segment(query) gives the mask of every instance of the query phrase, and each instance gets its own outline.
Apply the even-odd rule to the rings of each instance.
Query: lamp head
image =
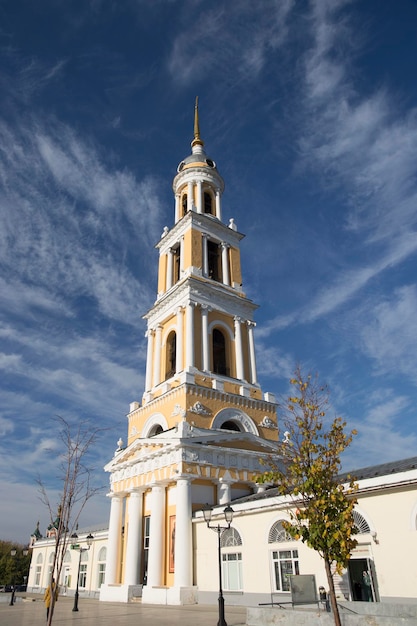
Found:
[[[206,504],[203,508],[203,513],[204,519],[208,526],[209,522],[210,523],[212,515],[212,508],[210,505]]]
[[[86,537],[86,539],[88,547],[91,547],[94,537],[91,533]]]
[[[229,526],[230,526],[231,523],[233,519],[234,510],[233,509],[231,506],[227,506],[224,510],[224,513],[225,519]]]

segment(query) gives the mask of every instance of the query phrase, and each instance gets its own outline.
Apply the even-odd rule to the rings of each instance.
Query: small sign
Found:
[[[316,583],[315,582],[315,575],[290,575],[290,581],[292,596],[292,605],[313,604],[318,603]]]
[[[78,550],[80,549],[80,545],[78,544],[73,544],[69,547],[74,550]]]

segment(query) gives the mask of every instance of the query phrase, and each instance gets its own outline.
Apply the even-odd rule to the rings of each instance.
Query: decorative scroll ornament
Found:
[[[197,401],[189,410],[193,413],[200,415],[208,416],[212,414],[213,413],[200,402]]]
[[[172,412],[172,416],[176,416],[178,415],[185,419],[186,416],[186,410],[182,408],[180,404],[176,404]]]
[[[260,425],[262,427],[270,429],[276,429],[278,428],[276,424],[274,423],[272,419],[266,416],[265,415]]]

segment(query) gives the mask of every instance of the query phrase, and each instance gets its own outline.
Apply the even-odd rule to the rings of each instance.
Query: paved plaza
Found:
[[[57,626],[201,626],[217,626],[218,612],[217,605],[172,606],[144,605],[140,603],[125,604],[101,602],[97,600],[79,598],[79,612],[72,612],[74,599],[70,597],[60,597],[55,610],[53,624]],[[0,626],[38,626],[46,623],[46,611],[41,596],[26,596],[26,599],[19,598],[14,606],[9,606],[9,594],[2,594],[0,605]],[[228,626],[243,626],[246,621],[246,608],[226,605],[225,616]]]

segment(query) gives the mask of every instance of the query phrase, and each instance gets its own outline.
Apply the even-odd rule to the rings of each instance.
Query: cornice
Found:
[[[247,321],[253,321],[253,313],[259,306],[231,287],[214,281],[193,275],[188,275],[182,279],[160,297],[143,317],[148,320],[148,326],[153,326],[162,322],[180,306],[186,306],[189,301],[198,305],[208,305],[213,309],[227,315],[241,317]]]

